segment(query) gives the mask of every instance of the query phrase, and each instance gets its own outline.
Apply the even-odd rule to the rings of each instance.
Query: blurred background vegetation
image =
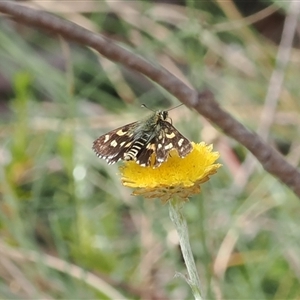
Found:
[[[121,185],[117,165],[110,166],[96,157],[91,148],[93,140],[105,132],[148,115],[148,111],[139,107],[143,102],[153,109],[169,108],[180,103],[165,91],[142,76],[109,61],[91,49],[63,40],[53,32],[43,32],[1,17],[0,24],[0,297],[8,299],[116,299],[120,293],[123,299],[192,299],[189,287],[175,272],[186,273],[175,232],[168,215],[168,207],[161,204],[159,200],[149,201],[131,195],[131,191]],[[111,38],[124,47],[167,69],[188,84],[200,90],[207,87],[213,91],[221,105],[251,130],[257,130],[270,82],[289,2],[267,1],[97,1],[53,1],[26,1],[28,5],[41,8]],[[247,150],[215,128],[202,117],[182,106],[170,112],[174,125],[186,136],[193,140],[214,144],[214,149],[220,152],[223,166],[211,180],[203,185],[201,194],[192,198],[185,206],[192,247],[205,293],[209,299],[300,299],[300,276],[299,201],[290,190],[256,165],[251,173],[242,165],[249,156]],[[294,165],[299,166],[300,152],[300,123],[299,80],[300,76],[299,25],[288,67],[285,71],[285,81],[269,136],[270,144],[280,150]]]

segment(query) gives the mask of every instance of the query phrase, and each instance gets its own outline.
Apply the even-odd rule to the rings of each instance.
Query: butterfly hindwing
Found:
[[[151,158],[153,153],[156,153],[156,144],[152,142],[155,138],[154,138],[148,142],[145,146],[138,154],[136,160],[136,162],[142,166],[149,166],[151,163]]]
[[[166,144],[165,148],[169,151],[172,150],[169,148],[173,147],[172,148],[176,149],[180,157],[183,158],[191,152],[193,148],[191,142],[185,137],[171,124],[167,122],[165,122],[165,124],[164,129],[166,137],[164,141],[165,145]]]
[[[137,154],[136,162],[142,166],[147,166],[151,164],[151,157],[154,152],[154,158],[155,160],[153,164],[153,168],[159,167],[162,163],[168,159],[169,154],[172,149],[177,149],[178,155],[182,158],[191,152],[192,148],[190,141],[186,138],[173,126],[169,122],[165,121],[161,121],[160,129],[157,133],[157,135],[152,138]]]
[[[168,157],[171,150],[175,148],[178,153],[178,155],[182,158],[191,152],[192,148],[190,141],[181,134],[173,125],[166,121],[164,121],[158,134],[155,141],[156,147],[156,154],[155,152],[156,161],[153,167],[158,167],[162,163],[167,160]]]

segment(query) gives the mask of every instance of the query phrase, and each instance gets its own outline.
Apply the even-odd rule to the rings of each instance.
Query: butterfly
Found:
[[[132,160],[141,166],[145,167],[150,165],[155,169],[168,159],[169,154],[172,149],[176,149],[180,157],[183,158],[191,152],[193,148],[191,142],[178,131],[168,120],[172,121],[168,116],[168,111],[162,110],[154,111],[152,115],[143,120],[134,122],[118,128],[107,133],[95,140],[92,147],[98,157],[106,160],[108,164],[113,164],[121,160],[127,161]]]

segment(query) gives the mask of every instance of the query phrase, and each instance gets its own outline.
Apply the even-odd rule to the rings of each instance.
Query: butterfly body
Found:
[[[110,165],[120,160],[133,160],[141,166],[147,166],[151,165],[155,168],[159,166],[165,161],[167,160],[169,153],[172,149],[176,149],[180,157],[184,157],[191,152],[192,148],[190,141],[181,134],[177,130],[171,123],[167,121],[168,117],[168,111],[156,111],[149,117],[143,120],[131,123],[107,133],[101,136],[94,141],[93,148],[98,157],[105,159]],[[154,162],[150,159],[154,153]]]

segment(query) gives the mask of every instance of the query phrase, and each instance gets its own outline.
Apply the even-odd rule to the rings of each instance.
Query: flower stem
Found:
[[[177,233],[178,233],[180,245],[183,257],[187,268],[188,276],[187,282],[190,286],[192,290],[194,297],[198,300],[202,300],[201,294],[200,281],[197,271],[190,244],[189,239],[187,224],[181,210],[182,206],[182,201],[178,201],[177,199],[169,200],[169,211],[170,217],[175,226]]]

